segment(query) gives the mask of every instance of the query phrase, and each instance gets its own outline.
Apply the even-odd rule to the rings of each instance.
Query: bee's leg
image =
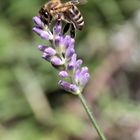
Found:
[[[61,21],[61,15],[58,14],[57,17],[58,18],[54,20],[54,25],[60,25]]]
[[[66,23],[65,27],[64,25],[63,34],[64,34],[68,31],[70,27],[70,23]]]
[[[75,32],[75,28],[73,24],[71,24],[70,34],[72,38],[75,38],[75,34],[76,36]]]
[[[47,18],[44,16],[42,17],[41,18],[41,19],[45,25],[49,26],[52,21],[52,17],[51,16]]]

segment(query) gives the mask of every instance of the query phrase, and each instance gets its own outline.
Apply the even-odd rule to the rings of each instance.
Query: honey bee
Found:
[[[65,21],[66,23],[63,30],[64,35],[70,28],[70,33],[71,37],[75,38],[75,29],[79,30],[83,30],[82,29],[84,25],[84,22],[83,17],[80,12],[76,5],[80,3],[79,2],[78,0],[73,0],[63,3],[59,0],[50,0],[50,1],[43,5],[39,11],[39,16],[40,14],[41,19],[44,23],[49,24],[53,21]]]

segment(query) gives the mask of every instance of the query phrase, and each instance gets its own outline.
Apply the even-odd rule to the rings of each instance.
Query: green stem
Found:
[[[98,134],[98,135],[100,138],[100,140],[106,140],[105,136],[104,135],[100,129],[98,125],[91,112],[82,94],[81,93],[77,95],[79,96],[79,97],[86,112],[91,121],[93,126],[96,130]]]

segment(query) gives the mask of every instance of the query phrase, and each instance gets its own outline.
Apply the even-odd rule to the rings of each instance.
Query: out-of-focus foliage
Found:
[[[85,115],[84,111],[80,106],[80,104],[76,97],[71,96],[58,88],[57,84],[58,80],[57,73],[48,63],[41,59],[41,55],[36,46],[39,44],[44,44],[41,39],[32,32],[33,23],[32,22],[32,17],[36,15],[40,7],[46,1],[35,0],[31,1],[25,0],[21,1],[17,0],[5,0],[0,2],[0,140],[86,140],[91,140],[97,137],[96,133],[91,128],[89,121]],[[90,82],[85,91],[85,94],[93,111],[99,120],[100,124],[103,129],[108,140],[140,140],[140,83],[140,29],[140,0],[90,0],[84,5],[78,6],[85,19],[85,28],[81,31],[77,32],[76,42],[77,51],[80,57],[84,58],[84,64],[88,66],[93,77]]]

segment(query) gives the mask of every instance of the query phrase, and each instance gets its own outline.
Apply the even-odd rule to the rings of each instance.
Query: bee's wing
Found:
[[[60,0],[50,0],[55,3],[56,2],[60,2]]]
[[[73,2],[71,3],[78,4],[85,4],[89,1],[85,0],[70,0]]]

